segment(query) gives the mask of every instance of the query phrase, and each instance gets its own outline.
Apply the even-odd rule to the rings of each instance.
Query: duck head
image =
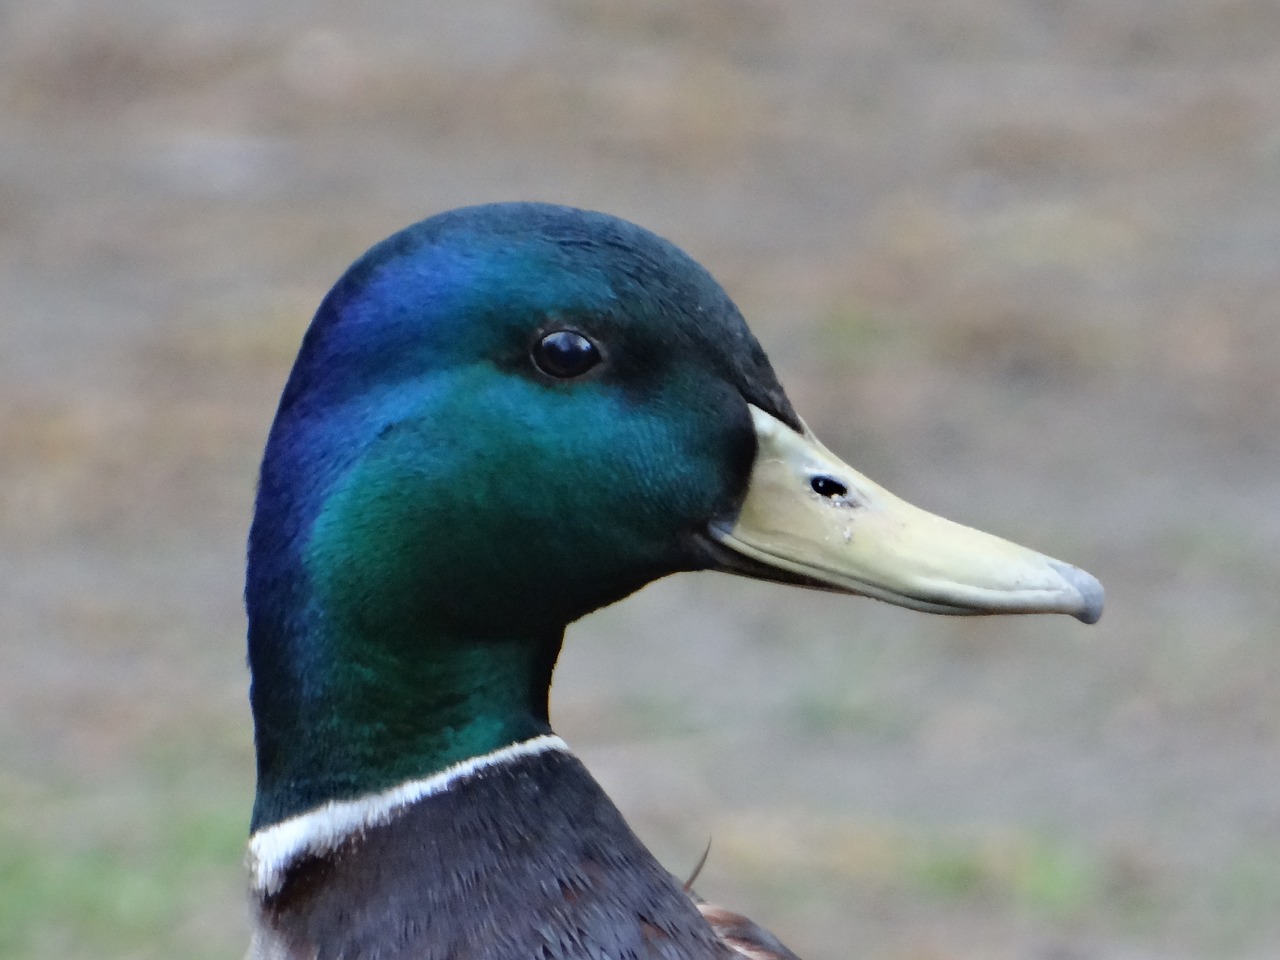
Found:
[[[540,204],[501,204],[457,210],[428,219],[376,245],[329,292],[309,329],[281,400],[265,453],[250,544],[246,592],[259,776],[255,829],[324,802],[382,788],[549,729],[545,701],[565,624],[678,570],[711,569],[867,596],[926,611],[950,613],[1066,612],[1090,623],[1101,613],[1101,587],[1083,571],[908,506],[822,448],[799,418],[736,307],[708,273],[675,246],[632,224],[601,214]]]

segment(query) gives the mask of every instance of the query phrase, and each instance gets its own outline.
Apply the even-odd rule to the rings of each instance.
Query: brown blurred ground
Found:
[[[1097,628],[1047,620],[952,621],[708,575],[671,580],[574,628],[556,685],[557,722],[672,870],[685,872],[714,837],[701,891],[762,918],[809,960],[1275,958],[1280,952],[1280,7],[1270,0],[966,0],[960,3],[727,0],[488,0],[463,4],[179,3],[48,4],[14,0],[0,7],[0,956],[19,958],[237,957],[244,945],[239,858],[253,785],[238,585],[256,459],[299,333],[330,281],[370,243],[428,213],[467,202],[528,197],[606,209],[665,233],[703,261],[738,299],[809,422],[856,465],[919,503],[1081,563],[1107,583],[1109,612]]]

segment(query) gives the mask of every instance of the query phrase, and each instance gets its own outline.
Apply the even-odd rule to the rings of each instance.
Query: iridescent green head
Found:
[[[1052,609],[1086,615],[1097,605],[1069,575],[1038,572],[1029,589],[1024,571],[1003,585],[921,573],[909,549],[888,557],[826,556],[822,529],[801,535],[813,549],[786,542],[787,531],[811,521],[841,532],[880,510],[879,490],[816,445],[787,400],[763,352],[731,300],[705,270],[674,246],[639,227],[602,214],[539,204],[501,204],[452,211],[424,221],[379,244],[353,265],[325,298],[302,344],[267,443],[249,549],[247,603],[259,774],[255,829],[325,802],[391,786],[548,729],[547,692],[565,624],[668,573],[707,567],[858,593],[943,612]],[[765,482],[758,467],[792,471]],[[780,536],[767,517],[787,516]]]
[[[427,220],[376,246],[354,265],[327,296],[304,340],[268,442],[250,545],[247,597],[261,776],[258,821],[278,819],[336,790],[356,792],[485,750],[546,726],[546,687],[565,624],[666,574],[707,564],[700,545],[710,520],[731,520],[744,494],[756,447],[748,402],[799,426],[766,358],[729,298],[703,268],[672,245],[633,225],[604,215],[537,204],[505,204],[455,211]]]

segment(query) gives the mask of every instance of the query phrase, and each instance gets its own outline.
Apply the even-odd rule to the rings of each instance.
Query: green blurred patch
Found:
[[[78,957],[224,957],[234,955],[241,938],[209,936],[204,915],[210,906],[225,910],[226,891],[239,888],[230,873],[241,861],[245,828],[243,811],[204,809],[182,814],[174,811],[155,822],[151,834],[125,838],[102,834],[83,839],[57,836],[55,831],[29,829],[8,809],[0,833],[0,955],[10,958]]]
[[[90,785],[73,776],[60,783],[0,778],[0,955],[8,960],[72,960],[110,957],[143,960],[178,957],[202,960],[242,955],[247,927],[226,920],[243,915],[243,853],[247,829],[248,787],[238,769],[240,758],[188,753],[184,757],[148,755],[145,748]]]
[[[647,694],[638,692],[609,700],[601,705],[591,719],[592,726],[599,732],[606,732],[612,739],[628,739],[651,740],[689,736],[699,732],[700,726],[691,709],[691,704],[671,696],[659,693]]]
[[[1105,856],[1076,840],[1015,829],[994,828],[970,831],[939,831],[905,824],[852,821],[832,819],[798,821],[755,814],[735,818],[716,830],[717,849],[739,869],[755,874],[762,871],[767,882],[803,897],[829,885],[858,888],[902,900],[998,903],[1038,918],[1057,922],[1080,916],[1103,905],[1111,889]]]
[[[899,739],[913,728],[910,715],[896,704],[881,696],[865,692],[827,691],[808,696],[797,696],[790,705],[788,718],[797,730],[804,735],[823,736],[860,733],[888,741]]]
[[[949,898],[994,897],[1034,912],[1056,918],[1078,915],[1093,904],[1103,889],[1101,867],[1082,848],[1067,841],[1015,832],[969,837],[944,836],[919,838],[904,851],[904,878],[912,885],[938,896]]]
[[[1256,931],[1275,918],[1280,911],[1280,858],[1275,847],[1241,851],[1226,869],[1213,875],[1207,888],[1209,901],[1205,915],[1210,918],[1209,931],[1215,944],[1224,953],[1244,953],[1256,936]]]
[[[810,634],[791,637],[796,625],[783,622],[769,632],[778,637],[786,637],[787,646],[796,652],[798,677],[785,702],[785,720],[796,733],[807,738],[863,736],[884,742],[900,741],[913,731],[918,720],[914,691],[904,688],[902,665],[920,655],[911,639],[883,634],[873,625],[861,625],[858,643],[831,642],[844,625],[818,626],[816,619],[811,621],[816,627]]]

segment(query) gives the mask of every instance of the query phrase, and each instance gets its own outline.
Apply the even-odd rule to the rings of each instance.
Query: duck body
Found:
[[[682,887],[654,860],[580,762],[563,745],[553,743],[536,752],[512,757],[481,772],[460,777],[445,789],[404,806],[387,819],[319,855],[300,858],[282,879],[281,892],[262,901],[267,936],[251,956],[412,958],[416,960],[477,960],[502,957],[591,958],[622,957],[698,960],[739,956],[718,938]]]
[[[707,272],[673,245],[638,227],[602,214],[540,204],[496,204],[439,214],[373,247],[329,291],[304,339],[267,442],[250,540],[246,592],[258,783],[249,852],[256,924],[249,960],[365,958],[387,960],[788,959],[790,951],[740,917],[699,906],[653,858],[550,725],[547,696],[566,624],[671,572],[708,569],[872,596],[941,613],[1061,611],[1096,620],[1102,596],[1091,577],[1065,565],[907,507],[833,457],[807,432],[734,304]]]

